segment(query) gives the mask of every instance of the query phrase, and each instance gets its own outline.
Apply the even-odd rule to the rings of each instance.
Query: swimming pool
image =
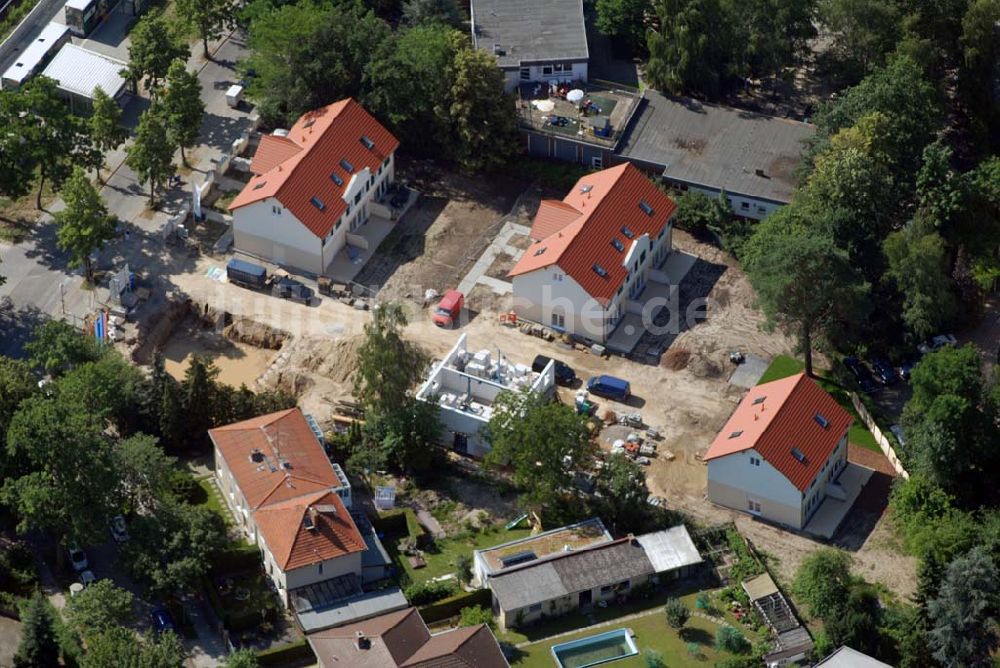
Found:
[[[601,664],[637,654],[638,650],[627,629],[619,629],[552,646],[551,650],[557,665],[561,668],[584,668]]]

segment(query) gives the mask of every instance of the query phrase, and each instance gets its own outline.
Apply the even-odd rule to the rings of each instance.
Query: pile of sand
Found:
[[[673,371],[680,371],[687,367],[691,356],[690,351],[679,348],[671,348],[668,352],[661,357],[661,366]]]
[[[722,376],[723,371],[719,364],[704,355],[696,354],[691,356],[688,362],[687,367],[694,376],[701,378],[718,378]]]
[[[335,341],[312,339],[303,340],[297,344],[289,362],[290,367],[326,377],[337,383],[347,383],[352,381],[357,364],[358,352],[364,341],[363,334]]]

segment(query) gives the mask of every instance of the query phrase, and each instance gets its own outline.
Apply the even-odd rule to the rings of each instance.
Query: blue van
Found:
[[[595,395],[623,402],[628,400],[630,396],[630,384],[625,380],[609,375],[600,375],[602,376],[591,377],[587,383],[587,390],[591,393]]]

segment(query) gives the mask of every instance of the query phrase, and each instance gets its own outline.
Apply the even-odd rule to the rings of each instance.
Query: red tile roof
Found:
[[[348,206],[342,197],[352,177],[367,167],[372,173],[399,147],[397,139],[358,103],[349,98],[305,114],[293,125],[285,141],[269,140],[260,144],[265,154],[250,166],[266,170],[254,176],[229,206],[231,211],[273,196],[318,238],[326,237]],[[331,178],[331,173],[337,173],[343,184],[338,186]],[[354,169],[350,172],[340,165],[341,160],[346,160]],[[311,202],[315,197],[325,207],[321,210]],[[362,141],[364,136],[374,144],[369,149]],[[300,149],[293,152],[288,143],[293,144]]]
[[[492,632],[484,625],[456,629],[431,636],[425,624],[414,607],[351,624],[311,634],[309,639],[321,667],[382,668],[509,668],[507,663]],[[368,649],[358,649],[355,644],[356,632],[361,632],[370,642]]]
[[[530,235],[533,240],[539,241],[554,234],[579,218],[583,215],[579,210],[559,200],[542,200],[533,222]]]
[[[279,566],[285,571],[362,551],[367,548],[364,540],[340,498],[334,492],[321,492],[265,506],[254,513],[254,519],[260,532]],[[307,528],[306,522],[307,515],[312,524],[313,529]]]
[[[751,449],[755,450],[801,491],[807,489],[852,423],[852,416],[812,379],[802,374],[755,386],[743,399],[710,446],[704,458],[707,461]],[[802,462],[794,455],[793,448],[804,456]],[[824,428],[816,416],[821,416],[828,424]]]
[[[209,430],[209,434],[247,501],[248,506],[253,509],[315,492],[326,491],[339,486],[340,482],[326,454],[299,409],[294,408]]]
[[[250,170],[255,175],[261,175],[289,159],[301,151],[303,148],[289,138],[271,134],[263,136],[251,161]]]
[[[647,233],[653,241],[668,223],[676,210],[676,204],[630,163],[620,165],[582,177],[562,201],[563,206],[558,208],[549,204],[539,208],[541,219],[537,217],[532,229],[532,236],[548,232],[548,236],[529,247],[508,275],[512,277],[556,265],[568,274],[589,294],[603,304],[607,304],[625,281],[628,273],[623,264],[633,240]],[[650,216],[640,208],[641,201],[649,204],[653,212]],[[619,251],[612,243],[613,238],[619,240],[625,250]],[[593,268],[600,265],[606,275],[601,276]],[[632,233],[631,239],[622,231],[623,227]],[[576,211],[578,215],[570,220],[571,211]]]

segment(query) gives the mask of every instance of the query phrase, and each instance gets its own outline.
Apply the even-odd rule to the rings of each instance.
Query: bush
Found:
[[[171,474],[169,483],[171,492],[177,500],[195,505],[202,503],[207,499],[204,488],[203,490],[197,480],[192,474],[187,471],[178,469]]]
[[[453,565],[456,569],[456,573],[458,578],[463,584],[467,584],[472,578],[472,559],[470,555],[464,553],[456,556],[453,562]]]
[[[725,651],[736,654],[740,654],[746,652],[749,648],[749,643],[741,632],[735,628],[728,626],[723,626],[717,632],[715,638],[715,648],[720,651]]]
[[[690,612],[686,606],[678,599],[674,598],[667,599],[664,610],[667,622],[673,629],[681,629],[687,622],[690,616]]]
[[[478,606],[490,608],[492,601],[490,589],[480,589],[470,592],[461,592],[432,604],[422,607],[419,611],[425,623],[430,624],[459,615],[463,608]]]
[[[432,580],[430,581],[413,583],[405,588],[404,593],[407,600],[413,605],[424,605],[436,602],[448,597],[455,592],[456,586],[455,581],[445,580],[436,581]]]
[[[462,608],[460,612],[459,627],[465,627],[474,626],[480,624],[485,624],[495,630],[495,620],[492,611],[479,605],[475,606]]]
[[[655,650],[650,649],[646,649],[643,654],[643,659],[647,668],[667,668],[667,665],[663,658],[661,653]]]

